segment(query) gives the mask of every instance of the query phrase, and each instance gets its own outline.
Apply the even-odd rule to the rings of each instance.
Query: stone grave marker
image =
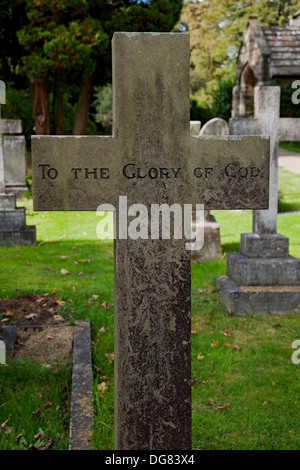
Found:
[[[205,135],[229,135],[229,127],[228,123],[224,119],[218,118],[214,118],[209,121],[202,127],[200,131],[200,135],[204,136]]]
[[[25,136],[21,135],[16,135],[12,136],[4,136],[3,139],[4,170],[5,178],[6,191],[15,193],[17,197],[20,196],[27,190],[26,177],[27,173],[26,168],[26,145]]]
[[[21,133],[22,130],[21,121],[19,120],[0,119],[0,245],[17,244],[30,244],[35,243],[36,238],[35,231],[35,226],[26,226],[25,212],[25,208],[16,208],[15,201],[15,193],[6,192],[4,157],[4,141],[3,134]],[[0,85],[0,106],[5,103],[5,86]]]
[[[115,210],[115,332],[115,450],[174,450],[191,449],[191,318],[191,272],[190,255],[184,238],[174,236],[178,226],[172,227],[170,240],[147,231],[134,239],[130,234],[133,212],[142,204],[146,209],[142,214],[145,220],[155,205],[204,204],[207,209],[268,208],[269,139],[265,137],[202,137],[190,135],[189,102],[189,35],[172,33],[119,33],[113,36],[113,136],[32,136],[34,210],[96,210],[100,204]],[[191,216],[186,223],[191,228]]]
[[[255,119],[235,118],[230,120],[230,133],[238,135],[269,135],[271,145],[269,210],[253,210],[253,233],[241,234],[241,242],[240,253],[227,253],[227,276],[217,277],[217,283],[229,312],[239,314],[256,312],[261,313],[267,312],[274,313],[288,313],[300,309],[300,260],[289,255],[289,239],[285,236],[277,233],[278,193],[278,155],[279,141],[299,140],[300,130],[300,118],[280,118],[280,87],[273,87],[257,86],[255,90]]]

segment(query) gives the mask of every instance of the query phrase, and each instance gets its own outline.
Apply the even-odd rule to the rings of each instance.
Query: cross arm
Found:
[[[96,210],[99,204],[106,203],[115,204],[121,188],[117,185],[120,179],[116,178],[118,155],[118,149],[115,138],[110,136],[32,136],[32,163],[33,185],[33,204],[34,210],[60,211],[65,210]]]
[[[189,162],[191,178],[191,187],[193,203],[204,203],[206,209],[267,209],[269,198],[269,174],[270,142],[269,137],[257,136],[207,136],[198,137],[192,136],[191,155]]]
[[[298,118],[280,118],[279,123],[278,133],[278,137],[279,141],[290,141],[299,140],[300,134],[300,119]]]

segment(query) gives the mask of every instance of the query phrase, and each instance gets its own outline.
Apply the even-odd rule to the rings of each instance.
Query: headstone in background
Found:
[[[280,118],[280,87],[266,87],[260,86],[255,88],[255,119],[237,118],[230,120],[230,133],[238,135],[269,135],[271,146],[269,210],[253,211],[253,233],[241,234],[240,253],[227,253],[227,276],[217,277],[217,283],[224,301],[230,313],[242,314],[247,313],[288,313],[296,310],[300,311],[300,260],[289,255],[289,239],[285,236],[277,233],[278,193],[278,150],[280,141],[291,141],[299,139],[300,133],[300,118]]]
[[[200,131],[200,135],[221,135],[219,136],[225,135],[229,135],[229,127],[228,123],[224,119],[218,118],[214,118],[209,121],[202,127]]]
[[[25,137],[21,135],[15,136],[3,136],[4,148],[3,152],[4,154],[4,164],[5,184],[7,192],[13,192],[18,197],[23,195],[27,190],[26,177],[27,173],[26,168],[26,144]]]
[[[215,218],[210,212],[209,210],[205,210],[204,235],[204,245],[201,250],[193,251],[191,255],[192,258],[192,262],[201,262],[216,259],[222,255],[222,251],[220,235],[220,227]],[[229,125],[225,120],[218,118],[214,118],[206,123],[200,130],[200,136],[209,135],[218,135],[222,136],[229,135]],[[194,216],[192,226],[193,230],[196,230],[196,220]]]
[[[190,136],[189,75],[190,65],[189,61],[190,47],[188,34],[166,33],[119,33],[113,36],[113,72],[114,136],[32,136],[33,191],[34,210],[96,210],[100,204],[114,206],[116,211],[115,272],[115,347],[114,352],[115,374],[115,450],[191,450],[191,266],[185,238],[175,239],[175,227],[171,223],[170,239],[153,238],[147,225],[147,237],[134,239],[128,236],[128,210],[134,208],[133,204],[143,204],[149,215],[153,204],[206,205],[208,209],[252,208],[267,207],[268,201],[269,139],[265,137]],[[243,167],[256,168],[265,178],[232,178],[226,173],[232,164],[237,172]],[[126,208],[119,206],[121,196],[126,198]],[[187,227],[191,227],[191,220],[187,219]]]
[[[190,132],[193,137],[193,135],[197,136],[199,135],[201,127],[201,122],[199,121],[190,121]]]
[[[31,244],[36,242],[36,235],[35,226],[26,226],[25,208],[16,208],[15,194],[11,192],[6,192],[4,153],[4,141],[3,134],[10,133],[21,133],[22,129],[20,120],[12,120],[0,119],[0,245],[8,245]],[[0,94],[1,100],[0,105],[5,103],[5,88],[2,84],[2,90]]]

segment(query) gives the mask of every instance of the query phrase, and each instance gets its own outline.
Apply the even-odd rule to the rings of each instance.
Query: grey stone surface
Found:
[[[228,122],[223,119],[219,118],[215,118],[211,120],[204,124],[200,131],[200,135],[229,135],[229,126]]]
[[[6,191],[14,192],[18,195],[22,194],[23,192],[27,190],[26,177],[26,144],[24,136],[4,136],[3,140],[4,144],[4,148],[3,152],[4,158],[4,168]]]
[[[227,274],[237,285],[242,286],[296,286],[300,285],[300,260],[290,256],[278,259],[279,258],[249,258],[239,253],[227,253]]]
[[[216,221],[214,217],[208,212],[210,211],[206,211],[206,217],[204,223],[204,243],[203,247],[199,250],[195,250],[191,252],[191,258],[192,262],[201,262],[215,259],[219,258],[222,254],[221,240],[220,233],[220,225]],[[193,231],[197,230],[196,229],[196,222],[197,221],[193,220],[192,227]]]
[[[91,448],[92,427],[94,418],[93,409],[92,363],[91,352],[91,333],[89,320],[75,322],[79,327],[78,331],[75,331],[74,337],[73,352],[72,386],[71,401],[71,412],[70,425],[69,450],[87,450]]]
[[[217,276],[216,283],[229,313],[240,316],[251,314],[279,314],[300,313],[300,286],[268,286],[263,287],[259,286],[243,287],[238,286],[233,280],[226,276]]]
[[[228,309],[233,313],[237,313],[246,311],[256,313],[272,312],[288,313],[298,308],[299,304],[300,260],[289,255],[289,242],[288,238],[277,233],[278,191],[278,142],[286,140],[298,140],[300,133],[300,119],[280,118],[280,87],[267,87],[257,86],[255,90],[255,119],[230,119],[230,132],[242,135],[258,135],[262,133],[270,135],[271,149],[270,176],[270,202],[268,210],[253,211],[253,234],[241,234],[241,244],[240,253],[233,253],[227,254],[227,279],[218,282],[221,295]]]
[[[119,196],[128,196],[128,205],[142,202],[148,209],[152,203],[166,204],[204,203],[208,208],[262,208],[268,205],[269,139],[264,137],[190,136],[189,101],[189,35],[173,33],[115,33],[113,40],[113,72],[114,136],[63,137],[35,136],[32,140],[34,210],[96,210],[99,204],[112,204],[118,209]],[[185,248],[185,240],[142,240],[123,239],[118,235],[115,244],[115,446],[115,450],[178,450],[191,449],[191,406],[190,295],[191,291],[190,254]],[[116,228],[124,214],[116,213]]]
[[[199,135],[201,127],[201,122],[199,121],[190,121],[190,131],[191,135]]]
[[[2,330],[0,333],[0,340],[4,341],[6,348],[6,356],[10,356],[13,355],[15,342],[16,338],[16,328],[13,324],[9,326],[2,326]]]
[[[300,118],[280,118],[280,87],[272,86],[273,87],[257,86],[255,89],[255,119],[237,118],[229,120],[230,134],[239,135],[269,135],[271,148],[270,153],[270,180],[269,209],[261,211],[253,211],[253,232],[258,233],[277,233],[278,195],[278,145],[279,141],[283,141],[298,140],[300,133]]]
[[[36,234],[34,226],[26,227],[25,208],[16,208],[16,194],[19,187],[23,185],[22,178],[25,179],[26,173],[25,148],[25,140],[23,136],[3,137],[3,133],[17,133],[22,131],[21,120],[0,120],[0,245],[31,244],[36,243]],[[16,192],[6,192],[6,185],[15,187]],[[5,157],[5,148],[6,150],[6,160]]]
[[[289,238],[280,234],[264,234],[246,233],[241,235],[240,251],[242,255],[251,258],[278,258],[287,257],[289,254]]]

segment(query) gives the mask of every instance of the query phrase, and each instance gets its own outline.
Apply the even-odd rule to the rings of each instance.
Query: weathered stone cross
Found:
[[[255,108],[254,119],[240,118],[230,119],[230,134],[235,135],[270,135],[270,185],[269,206],[269,210],[255,210],[253,213],[253,232],[260,234],[277,234],[278,194],[278,146],[280,141],[288,141],[299,140],[300,132],[300,118],[280,118],[280,87],[276,86],[259,86],[255,88],[254,104]]]
[[[115,33],[113,41],[114,136],[101,137],[35,136],[32,140],[34,210],[96,210],[99,204],[111,204],[118,208],[119,196],[127,196],[128,204],[141,203],[150,208],[151,204],[204,204],[207,209],[268,208],[269,139],[264,137],[191,137],[189,111],[189,34]],[[186,249],[184,240],[125,239],[123,231],[119,231],[115,246],[115,449],[152,450],[170,450],[191,449],[191,385],[190,254]],[[124,214],[116,213],[116,228]]]
[[[4,166],[3,143],[3,134],[8,133],[21,133],[22,131],[21,120],[14,120],[0,119],[0,193],[5,193],[5,181]],[[0,117],[1,119],[1,104],[6,104],[6,94],[5,83],[2,81],[0,81]]]

